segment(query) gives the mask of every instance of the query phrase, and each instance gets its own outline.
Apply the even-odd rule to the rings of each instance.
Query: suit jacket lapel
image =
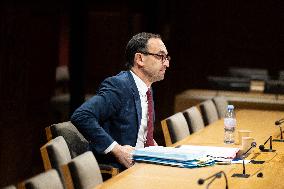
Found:
[[[132,90],[133,98],[134,96],[135,105],[137,116],[138,126],[137,124],[138,131],[141,124],[142,111],[140,98],[138,90],[133,77],[130,72],[131,71],[127,71],[128,76],[131,90]]]

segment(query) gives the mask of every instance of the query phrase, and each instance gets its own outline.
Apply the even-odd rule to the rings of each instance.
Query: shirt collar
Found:
[[[130,70],[130,72],[132,75],[134,79],[134,80],[139,92],[144,95],[145,95],[148,90],[148,88],[146,84],[133,72]]]

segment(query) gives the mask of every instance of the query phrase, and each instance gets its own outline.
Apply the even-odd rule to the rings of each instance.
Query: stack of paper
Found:
[[[189,168],[202,167],[210,165],[212,165],[215,163],[214,159],[210,158],[203,154],[192,153],[186,150],[186,151],[180,148],[165,147],[159,146],[151,146],[153,147],[149,147],[135,150],[133,154],[133,160],[139,162],[146,162],[165,165],[166,165]]]
[[[183,145],[178,148],[157,146],[153,146],[145,148],[140,149],[136,149],[133,154],[133,160],[139,162],[146,162],[158,164],[168,165],[189,168],[202,167],[215,164],[215,162],[229,164],[235,157],[240,148],[229,148],[225,147],[205,146]]]
[[[239,151],[241,149],[237,148],[225,147],[207,146],[186,145],[179,146],[181,147],[179,148],[182,149],[186,151],[189,151],[193,153],[201,154],[205,154],[210,157],[217,159],[234,159]]]

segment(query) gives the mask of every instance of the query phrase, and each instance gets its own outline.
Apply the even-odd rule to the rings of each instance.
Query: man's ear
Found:
[[[144,64],[144,58],[141,53],[135,53],[134,59],[134,63],[135,61],[139,66],[143,66]]]

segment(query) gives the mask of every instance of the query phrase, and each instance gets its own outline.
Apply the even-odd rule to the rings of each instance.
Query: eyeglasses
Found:
[[[170,61],[171,59],[172,58],[168,55],[162,54],[158,54],[147,52],[139,52],[146,55],[150,55],[159,57],[159,60],[160,58],[163,64],[166,60]]]

